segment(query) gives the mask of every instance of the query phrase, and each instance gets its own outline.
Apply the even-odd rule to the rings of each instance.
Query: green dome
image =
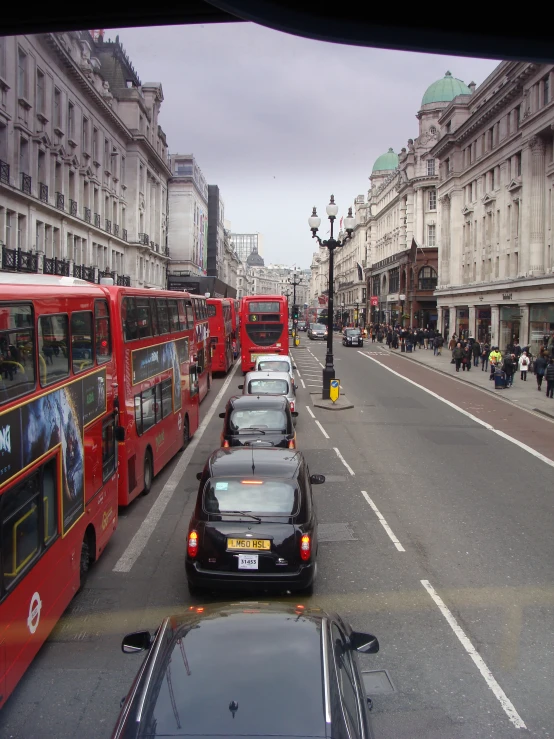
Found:
[[[461,80],[453,77],[448,70],[443,79],[438,80],[429,86],[424,95],[422,101],[422,106],[428,104],[443,102],[450,102],[458,95],[467,95],[471,94],[470,88]]]
[[[383,171],[389,171],[393,170],[397,168],[399,163],[398,156],[393,150],[392,148],[389,148],[388,152],[378,157],[373,166],[372,172]]]

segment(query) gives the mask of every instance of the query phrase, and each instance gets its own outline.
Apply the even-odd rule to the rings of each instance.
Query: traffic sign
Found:
[[[340,393],[340,379],[335,378],[330,380],[330,398],[333,403],[337,401],[339,397]]]

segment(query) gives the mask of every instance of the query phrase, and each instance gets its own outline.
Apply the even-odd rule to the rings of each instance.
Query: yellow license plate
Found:
[[[228,538],[227,543],[228,549],[235,550],[244,550],[251,551],[270,550],[270,540],[250,539],[242,539]]]

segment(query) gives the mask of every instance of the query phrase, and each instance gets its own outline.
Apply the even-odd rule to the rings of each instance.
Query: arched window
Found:
[[[418,277],[418,290],[434,290],[437,285],[437,273],[435,269],[429,266],[425,266],[420,269]]]
[[[436,128],[435,126],[431,126],[430,129],[429,128],[431,134],[435,134],[436,132]]]

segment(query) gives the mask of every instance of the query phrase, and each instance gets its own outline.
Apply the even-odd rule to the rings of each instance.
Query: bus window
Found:
[[[139,338],[145,338],[153,336],[152,335],[150,313],[150,300],[146,297],[136,297],[136,319],[138,335]]]
[[[192,323],[190,326],[188,323],[186,311],[185,301],[180,299],[178,302],[178,310],[181,330],[185,330],[192,327]]]
[[[32,308],[30,304],[0,305],[0,405],[33,390],[35,386],[35,335]]]
[[[158,321],[156,303],[156,299],[151,297],[150,302],[150,309],[152,324],[152,335],[155,336],[160,333],[158,326]]]
[[[191,365],[189,369],[189,378],[190,396],[192,397],[197,394],[199,390],[198,377],[198,369],[197,365]]]
[[[186,304],[186,309],[188,326],[189,328],[193,328],[194,324],[194,316],[192,303],[188,300]]]
[[[115,421],[113,418],[103,423],[102,434],[102,454],[103,476],[103,482],[105,482],[112,476],[115,471],[116,465],[116,453],[115,430]]]
[[[95,300],[95,315],[96,351],[97,363],[104,363],[110,360],[112,355],[111,338],[110,324],[108,304],[105,300]]]
[[[157,311],[158,315],[158,328],[160,334],[164,334],[169,333],[169,319],[168,312],[167,299],[163,298],[156,298]]]
[[[124,297],[122,303],[122,322],[124,329],[124,333],[125,341],[132,341],[138,339],[138,330],[136,316],[136,312],[135,299],[131,297]]]
[[[24,570],[37,556],[41,546],[41,538],[39,524],[40,485],[40,472],[37,471],[26,479],[3,494],[2,515],[2,528],[1,533],[2,543],[3,583],[6,589],[13,585],[22,574]]]
[[[177,302],[177,300],[172,299],[168,299],[167,303],[168,307],[169,329],[171,333],[175,333],[180,331],[179,316]]]
[[[52,459],[44,466],[42,486],[43,500],[44,530],[44,544],[47,545],[53,540],[58,532],[57,523],[57,485],[56,460]]]
[[[205,359],[204,355],[205,351],[204,349],[199,349],[197,355],[197,368],[199,375],[200,373],[201,375],[204,370],[205,366]]]
[[[173,392],[172,382],[171,377],[167,379],[162,381],[161,386],[162,415],[162,418],[165,418],[172,413],[173,408],[172,404]]]
[[[46,386],[69,376],[69,354],[68,350],[69,342],[69,323],[67,314],[48,314],[39,317],[39,330],[38,343],[41,372],[41,385]]]
[[[207,307],[208,317],[215,317],[216,315],[216,306],[214,305],[208,305]]]
[[[72,370],[76,374],[93,366],[94,362],[93,341],[93,316],[92,311],[78,311],[71,314],[71,348]]]

